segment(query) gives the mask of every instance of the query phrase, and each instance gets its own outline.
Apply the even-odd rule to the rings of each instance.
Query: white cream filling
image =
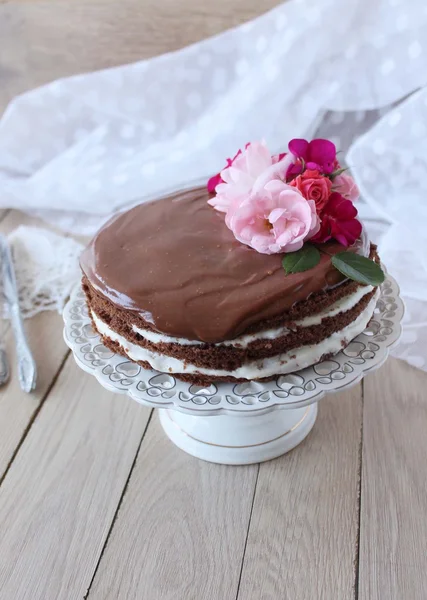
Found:
[[[323,318],[334,316],[342,312],[346,312],[352,308],[367,294],[373,290],[373,286],[359,286],[353,294],[344,297],[329,306],[326,310],[315,315],[304,318],[295,322],[296,325],[304,327],[320,324]],[[239,348],[246,348],[251,342],[261,339],[275,339],[288,333],[289,329],[285,327],[279,327],[251,334],[247,334],[234,339],[221,342],[221,345],[231,346]],[[133,324],[131,329],[149,342],[156,343],[175,343],[181,345],[202,345],[205,343],[195,340],[189,340],[185,338],[174,337],[140,328]]]
[[[341,350],[343,343],[347,343],[361,333],[366,327],[374,311],[379,293],[378,290],[364,311],[360,314],[356,320],[340,331],[333,334],[318,344],[303,346],[280,355],[248,363],[233,371],[228,371],[216,369],[201,368],[172,357],[164,355],[145,349],[130,342],[112,330],[92,311],[92,315],[96,326],[99,332],[122,346],[129,358],[135,361],[144,361],[149,363],[154,370],[167,373],[198,374],[249,379],[268,377],[278,374],[283,374],[304,368],[316,363],[326,354],[335,354]]]

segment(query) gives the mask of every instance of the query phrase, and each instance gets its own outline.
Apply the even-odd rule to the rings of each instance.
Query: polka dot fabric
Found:
[[[61,226],[80,232],[86,222],[101,222],[119,208],[204,179],[224,165],[224,158],[251,139],[265,138],[274,151],[283,149],[285,141],[293,137],[313,134],[321,114],[328,108],[336,112],[332,119],[336,131],[343,131],[342,111],[364,111],[388,105],[425,83],[425,64],[427,48],[427,12],[423,1],[380,0],[376,2],[346,0],[345,11],[340,0],[291,0],[251,22],[179,51],[128,65],[64,79],[18,97],[11,103],[0,124],[0,188],[2,204],[40,211]],[[74,224],[61,216],[65,208],[79,215]]]
[[[427,205],[424,200],[427,196],[427,88],[419,91],[403,102],[396,104],[391,110],[385,111],[383,115],[366,133],[355,140],[346,157],[363,195],[365,220],[369,224],[372,219],[381,219],[385,225],[376,237],[384,263],[399,283],[408,310],[405,319],[405,333],[394,354],[427,371],[427,237],[424,229],[427,219]]]

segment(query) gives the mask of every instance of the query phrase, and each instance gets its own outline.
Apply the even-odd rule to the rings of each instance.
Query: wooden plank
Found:
[[[28,340],[37,364],[38,376],[37,388],[32,394],[27,394],[20,389],[17,373],[14,337],[8,328],[5,343],[11,371],[11,378],[8,384],[0,389],[0,482],[3,477],[16,451],[26,434],[29,427],[36,416],[54,378],[61,367],[68,351],[62,338],[63,321],[59,314],[45,312],[37,315],[25,323]]]
[[[389,359],[388,363],[379,371],[366,379],[365,386],[361,512],[360,566],[359,595],[360,600],[425,600],[427,596],[427,576],[425,567],[427,554],[427,443],[427,405],[426,400],[427,374],[396,359]]]
[[[59,314],[49,311],[38,315],[24,322],[30,346],[34,354],[38,371],[38,380],[37,389],[31,394],[24,393],[20,388],[17,376],[15,346],[14,339],[7,323],[1,323],[1,336],[5,341],[6,349],[10,364],[11,372],[11,378],[8,384],[0,389],[0,481],[1,481],[15,453],[27,432],[41,405],[55,377],[69,352],[62,337],[63,323],[62,318]],[[12,230],[20,224],[40,224],[37,220],[24,215],[16,211],[11,211],[0,224],[0,231],[5,234]]]
[[[164,435],[156,414],[141,447],[125,498],[89,594],[89,600],[146,599],[155,600],[210,600],[214,599],[235,600],[254,490],[258,466],[234,467],[210,464],[196,459],[177,449]]]
[[[32,2],[0,4],[0,112],[14,96],[24,91],[60,77],[126,63],[174,50],[220,32],[252,18],[280,3],[279,0],[263,0],[262,5],[256,0],[218,0],[214,3],[199,3],[192,0],[163,0],[157,3],[150,0],[103,0],[78,0],[71,2]]]
[[[102,388],[94,377],[82,373],[71,357],[49,396],[4,481],[0,498],[0,521],[2,534],[0,538],[0,582],[1,598],[32,600],[78,599],[83,597],[89,585],[136,455],[150,412],[124,396],[114,395]]]
[[[238,599],[245,600],[290,599],[294,600],[325,599],[354,600],[354,565],[358,525],[358,493],[362,410],[361,399],[361,387],[357,386],[349,391],[320,401],[318,421],[308,438],[292,452],[276,460],[261,465],[256,492]]]

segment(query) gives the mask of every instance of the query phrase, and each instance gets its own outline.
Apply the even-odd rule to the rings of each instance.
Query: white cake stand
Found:
[[[145,369],[106,348],[99,336],[93,329],[88,314],[83,293],[79,287],[75,289],[64,311],[64,337],[80,367],[95,376],[104,387],[116,393],[124,393],[140,403],[160,409],[160,421],[168,437],[181,449],[201,459],[222,464],[247,464],[265,461],[284,454],[300,443],[312,429],[317,415],[317,402],[328,392],[336,392],[359,382],[364,375],[382,365],[386,359],[390,349],[399,339],[404,308],[396,281],[387,274],[373,317],[365,331],[351,342],[345,349],[331,359],[294,373],[280,376],[269,382],[251,382],[240,384],[221,383],[204,386],[189,385],[170,375]]]

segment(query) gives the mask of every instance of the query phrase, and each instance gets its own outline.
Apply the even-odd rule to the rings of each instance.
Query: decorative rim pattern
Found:
[[[138,365],[111,351],[103,345],[99,335],[93,330],[81,288],[77,286],[64,310],[64,339],[72,351],[78,365],[87,372],[93,374],[104,387],[116,393],[125,393],[138,402],[156,408],[173,408],[188,414],[204,416],[222,414],[261,414],[277,408],[299,408],[318,401],[327,392],[335,392],[347,386],[356,384],[367,373],[382,365],[388,356],[390,348],[397,342],[401,334],[401,322],[404,312],[404,304],[399,295],[399,287],[393,278],[387,275],[372,319],[363,333],[358,336],[344,349],[332,358],[297,372],[280,376],[270,382],[226,383],[216,383],[209,386],[197,386],[180,381],[171,375],[144,369]]]

